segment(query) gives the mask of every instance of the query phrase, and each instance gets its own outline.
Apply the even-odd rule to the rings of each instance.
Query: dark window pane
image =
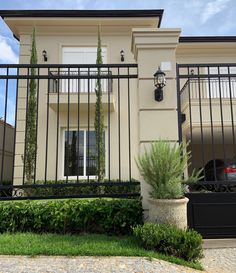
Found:
[[[79,131],[79,135],[77,131],[65,131],[65,146],[64,167],[64,176],[72,176],[83,175],[83,171],[84,149],[84,133],[83,131]],[[78,152],[79,149],[79,154]]]
[[[86,135],[86,144],[87,142],[86,149],[86,175],[90,175],[93,176],[97,175],[97,160],[96,141],[96,136],[95,131],[88,131]],[[103,137],[105,140],[105,133],[104,131]],[[104,146],[104,150],[105,152],[105,148]],[[88,140],[89,138],[89,142]],[[105,141],[104,142],[105,144]]]
[[[96,175],[96,144],[95,131],[88,131],[86,135],[86,141],[87,145],[86,150],[86,175]]]

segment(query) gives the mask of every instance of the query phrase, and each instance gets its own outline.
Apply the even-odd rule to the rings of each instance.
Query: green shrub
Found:
[[[139,240],[145,249],[152,250],[163,253],[163,254],[172,255],[183,259],[187,261],[196,261],[202,257],[202,238],[200,234],[195,231],[191,230],[181,230],[174,226],[149,223],[145,223],[143,226],[139,225],[133,229],[135,237]]]
[[[140,193],[140,185],[129,185],[127,182],[129,181],[121,181],[122,185],[118,186],[116,185],[112,186],[104,185],[98,186],[93,184],[97,180],[90,180],[90,185],[86,186],[76,186],[78,180],[69,180],[68,183],[76,185],[74,186],[50,187],[51,185],[59,184],[66,185],[66,180],[58,180],[57,182],[52,180],[48,180],[47,182],[43,181],[36,181],[36,185],[48,185],[49,187],[41,188],[30,188],[24,189],[24,194],[29,197],[32,196],[38,196],[42,197],[53,196],[67,196],[93,194],[111,194],[134,193]],[[87,180],[79,180],[79,184],[87,183]],[[117,180],[113,180],[109,182],[120,182]],[[136,180],[132,179],[131,182],[139,182]],[[108,182],[106,179],[104,182]]]
[[[133,227],[142,223],[142,205],[140,199],[97,199],[83,200],[70,199],[66,200],[55,200],[33,201],[6,201],[0,203],[0,232],[32,232],[41,233],[45,232],[58,233],[80,233],[85,232],[96,233],[119,234],[127,234],[131,233]]]
[[[145,150],[144,154],[139,156],[136,161],[139,170],[146,183],[148,183],[151,187],[150,197],[157,199],[175,199],[183,197],[185,188],[183,184],[187,182],[197,181],[199,179],[200,171],[198,172],[193,171],[192,175],[185,179],[183,175],[184,171],[188,166],[190,157],[190,152],[187,152],[187,145],[183,143],[179,144],[174,144],[166,141],[160,140],[160,141],[152,143],[151,147],[149,151]]]

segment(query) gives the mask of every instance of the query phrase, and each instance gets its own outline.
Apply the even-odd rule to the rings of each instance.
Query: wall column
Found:
[[[151,143],[160,139],[164,139],[173,142],[178,141],[178,128],[177,105],[176,80],[176,55],[175,53],[181,30],[179,29],[132,29],[132,51],[138,65],[138,97],[139,117],[138,121],[139,133],[139,152],[142,153],[144,149],[144,145],[148,147]],[[166,74],[167,83],[163,90],[164,92],[164,99],[160,102],[154,101],[154,86],[153,75],[157,70],[159,65]],[[149,187],[140,176],[141,182],[141,189],[143,200],[143,206],[145,211],[147,212],[148,208]]]

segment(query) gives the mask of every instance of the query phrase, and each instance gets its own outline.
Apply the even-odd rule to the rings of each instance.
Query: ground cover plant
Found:
[[[23,233],[5,233],[0,235],[0,255],[28,255],[32,256],[37,255],[51,255],[80,256],[128,256],[147,257],[150,259],[155,258],[186,266],[197,269],[202,269],[200,263],[196,262],[188,262],[178,258],[161,254],[154,251],[145,250],[137,241],[133,236],[110,236],[102,234],[63,235],[57,234],[45,234]]]

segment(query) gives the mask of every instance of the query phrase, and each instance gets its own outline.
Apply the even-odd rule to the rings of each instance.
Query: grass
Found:
[[[54,255],[77,256],[133,256],[146,257],[150,259],[155,258],[163,260],[185,266],[201,270],[203,269],[200,263],[188,262],[178,258],[157,253],[158,252],[144,250],[133,237],[121,237],[102,235],[95,234],[75,235],[42,234],[26,233],[15,233],[13,234],[5,233],[0,235],[0,255],[28,255],[32,256],[41,255]]]

